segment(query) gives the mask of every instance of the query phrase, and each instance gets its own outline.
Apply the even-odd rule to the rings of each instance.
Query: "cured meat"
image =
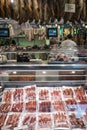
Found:
[[[63,113],[64,112],[61,112],[54,114],[54,126],[59,128],[60,127],[65,128],[63,127],[68,128],[69,126],[67,121],[67,117],[65,112]]]
[[[78,117],[80,118],[76,117],[76,115],[77,114],[73,113],[69,115],[70,123],[71,124],[71,128],[85,128],[85,125],[83,121],[82,117]]]
[[[39,112],[51,112],[51,102],[49,101],[46,101],[39,103]]]
[[[22,125],[27,125],[29,130],[36,130],[36,115],[34,114],[25,114],[22,121]]]
[[[11,1],[10,0],[6,0],[4,4],[5,5],[5,9],[4,7],[6,17],[10,18],[11,16],[10,3]]]
[[[39,100],[48,100],[49,98],[49,90],[45,88],[42,88],[39,92]]]
[[[4,18],[5,17],[4,6],[5,0],[1,0],[0,3],[0,17]]]
[[[28,112],[36,112],[36,105],[37,105],[36,101],[30,101],[26,103],[25,106],[25,110]]]
[[[22,112],[24,108],[23,107],[23,103],[14,103],[12,106],[12,110],[10,111],[15,112]]]
[[[85,95],[85,91],[83,87],[76,87],[78,88],[74,89],[75,95],[76,98],[79,103],[82,102],[80,103],[84,102],[82,103],[87,103],[87,96]]]
[[[35,100],[36,98],[36,86],[33,86],[25,88],[25,100],[27,101],[31,100]]]
[[[87,6],[86,8],[86,3],[87,5],[86,0],[83,0],[83,8],[81,14],[81,19],[84,20],[85,20],[87,15],[86,12],[87,8],[86,10]]]
[[[51,99],[54,100],[61,101],[62,99],[61,92],[59,88],[53,88],[52,92],[51,93]]]
[[[12,16],[13,14],[12,18],[13,16],[13,19],[17,20],[18,18],[19,12],[19,8],[18,4],[19,6],[19,1],[18,0],[14,0],[14,1],[11,6],[12,6],[13,12]]]
[[[4,91],[3,95],[2,102],[8,103],[12,102],[12,91],[11,90],[8,90]]]
[[[38,8],[39,10],[38,4],[38,0],[32,0],[34,12],[34,16],[36,20],[39,20],[39,13]]]
[[[84,0],[77,0],[76,2],[75,0],[76,7],[76,11],[75,15],[77,20],[79,20],[81,15],[82,9],[83,11]]]
[[[38,119],[38,126],[39,128],[37,129],[42,128],[51,128],[52,126],[52,119],[50,114],[39,114]]]
[[[16,102],[23,102],[24,93],[23,89],[17,88],[19,89],[15,89],[13,93],[13,101]]]
[[[0,129],[3,125],[4,127],[4,125],[6,118],[7,115],[5,114],[1,114],[0,112]]]
[[[10,112],[11,104],[3,103],[1,104],[0,105],[0,112],[2,113],[6,113]]]
[[[86,123],[87,123],[87,109],[86,107],[84,118]]]
[[[8,115],[6,123],[6,126],[17,127],[19,122],[20,114],[15,114],[17,113],[9,115]]]
[[[73,98],[74,94],[72,89],[70,88],[64,88],[63,90],[63,94],[64,98]]]
[[[19,5],[19,24],[23,24],[22,23],[27,21],[28,20],[25,21],[25,15],[26,17],[25,13],[25,9],[24,0],[20,0],[19,3],[20,7]]]
[[[60,101],[55,101],[51,104],[53,105],[53,109],[56,111],[65,111],[64,104],[64,102]]]

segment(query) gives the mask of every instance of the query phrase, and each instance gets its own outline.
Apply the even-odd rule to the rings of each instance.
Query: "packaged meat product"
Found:
[[[73,98],[74,96],[73,89],[69,87],[70,88],[66,87],[64,88],[62,88],[63,93],[63,97],[66,98]]]
[[[79,106],[81,110],[82,115],[84,118],[86,125],[87,123],[87,104],[79,104]]]
[[[24,98],[24,89],[20,88],[16,88],[13,92],[13,102],[23,102]]]
[[[10,126],[12,128],[17,127],[19,123],[20,115],[20,113],[12,113],[8,114],[5,124],[5,126]]]
[[[10,111],[15,112],[22,112],[24,110],[24,106],[23,102],[21,103],[16,103],[12,104],[12,110]]]
[[[1,103],[0,106],[0,112],[2,113],[6,113],[10,112],[11,106],[11,104],[9,103]]]
[[[69,99],[65,100],[65,104],[66,104],[67,111],[75,111],[79,109],[78,105],[75,99],[71,98],[73,99]]]
[[[11,103],[12,101],[12,95],[13,91],[8,89],[9,90],[5,90],[3,94],[2,101],[3,102],[7,103]]]
[[[53,100],[57,100],[62,101],[62,97],[60,88],[56,87],[52,89],[54,90],[51,91],[51,99]]]
[[[1,114],[0,112],[0,130],[2,126],[4,126],[5,121],[7,116],[6,114]]]
[[[38,130],[41,128],[52,128],[52,119],[51,114],[39,114],[38,117]]]
[[[32,85],[34,86],[29,86],[24,88],[25,92],[25,100],[27,101],[31,100],[35,100],[36,98],[36,85]]]
[[[25,113],[23,116],[22,120],[21,125],[26,126],[27,126],[28,130],[36,130],[36,114]]]
[[[76,112],[74,112],[70,114],[69,115],[70,126],[73,130],[73,127],[75,129],[76,128],[81,129],[85,129],[86,127],[84,123],[83,118],[80,111]]]
[[[25,104],[25,111],[30,112],[36,112],[36,108],[37,102],[32,100],[33,101],[30,101],[26,103]]]
[[[53,103],[52,101],[53,110],[56,111],[65,111],[64,104],[64,102],[62,101],[54,101]]]
[[[87,126],[87,108],[86,108],[84,116],[84,119]]]
[[[51,112],[51,102],[49,101],[41,101],[43,102],[39,102],[39,112]]]
[[[60,129],[65,128],[69,128],[69,125],[67,119],[68,121],[68,119],[65,112],[59,112],[54,114],[53,113],[54,123],[54,128],[62,128]]]
[[[86,93],[84,88],[82,87],[78,87],[74,89],[75,97],[77,101],[87,101]]]
[[[50,96],[49,93],[50,95],[49,88],[40,88],[39,91],[39,100],[49,100]]]

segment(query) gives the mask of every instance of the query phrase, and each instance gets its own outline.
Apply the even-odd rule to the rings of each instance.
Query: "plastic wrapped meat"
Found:
[[[79,116],[76,115],[76,113],[71,113],[69,116],[70,123],[70,127],[73,128],[80,128],[84,129],[85,127],[85,126],[82,116],[81,117],[80,112],[79,114],[78,112]]]
[[[13,101],[16,102],[23,102],[24,92],[24,90],[19,88],[17,89],[15,89],[13,93]]]
[[[23,127],[25,125],[27,125],[28,129],[29,130],[35,130],[36,128],[36,115],[34,114],[25,114],[23,118],[22,123]]]
[[[53,88],[52,92],[51,93],[51,99],[54,100],[62,101],[61,90],[58,88]]]
[[[10,112],[11,106],[11,104],[7,103],[3,103],[1,104],[0,105],[0,112],[2,113],[6,113]]]
[[[75,95],[76,100],[81,104],[85,104],[86,103],[87,105],[87,97],[85,93],[86,93],[84,88],[82,87],[78,87],[74,89]]]
[[[85,111],[84,118],[87,125],[87,107]]]
[[[23,103],[14,103],[12,106],[12,110],[10,111],[15,112],[22,112],[24,108],[23,107]]]
[[[72,88],[63,88],[63,94],[64,98],[73,98],[74,94]]]
[[[53,109],[56,111],[65,111],[64,104],[64,102],[60,101],[55,101],[51,104],[53,105]]]
[[[67,117],[65,112],[57,112],[59,113],[55,113],[54,116],[54,124],[55,128],[69,128],[69,125],[67,121]]]
[[[13,102],[12,101],[12,90],[5,90],[3,94],[2,102],[9,103]]]
[[[74,111],[78,110],[78,106],[76,100],[74,99],[67,99],[65,102],[67,109],[67,111]]]
[[[20,116],[19,112],[18,114],[14,113],[13,114],[9,114],[7,118],[6,124],[4,125],[8,126],[12,127],[10,128],[17,127],[19,122]]]
[[[0,129],[3,125],[4,127],[4,125],[6,118],[7,115],[5,114],[1,114],[0,112]]]
[[[25,100],[27,101],[31,100],[35,100],[36,98],[36,86],[29,86],[31,87],[27,87],[23,90],[25,90]]]
[[[39,100],[48,100],[49,98],[49,89],[45,88],[41,88],[43,89],[40,89],[39,94]]]
[[[51,102],[49,101],[42,101],[44,102],[40,102],[39,105],[39,112],[51,112]]]
[[[39,114],[38,119],[38,129],[43,128],[52,128],[52,119],[50,114]]]
[[[36,112],[36,105],[37,105],[36,101],[30,101],[26,103],[25,104],[25,110],[28,112]]]

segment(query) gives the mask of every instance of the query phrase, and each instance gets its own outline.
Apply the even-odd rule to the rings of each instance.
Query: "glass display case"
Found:
[[[68,130],[78,130],[76,129],[86,130],[87,128],[87,65],[81,63],[77,64],[75,63],[71,64],[67,63],[63,64],[64,63],[54,64],[37,64],[19,63],[7,64],[9,63],[1,65],[0,66],[0,84],[3,91],[0,94],[0,118],[0,128],[5,130],[9,129],[20,130],[55,130],[59,129],[59,130],[63,129],[63,130],[67,129]]]

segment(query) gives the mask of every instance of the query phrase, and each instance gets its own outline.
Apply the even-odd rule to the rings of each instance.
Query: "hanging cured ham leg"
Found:
[[[13,10],[13,17],[16,21],[19,14],[19,9],[18,4],[18,0],[14,0],[14,3],[12,4]]]
[[[39,20],[39,13],[38,8],[39,10],[38,1],[36,0],[32,0],[33,4],[34,14],[35,19],[38,20]]]
[[[4,6],[4,0],[1,0],[0,3],[0,17],[4,18],[5,17]]]
[[[6,17],[9,17],[7,18],[11,17],[11,12],[10,7],[11,1],[9,0],[5,0],[4,5],[5,3],[5,9],[6,7],[5,13]]]
[[[76,7],[76,11],[75,15],[77,20],[79,20],[81,15],[82,9],[83,11],[84,0],[77,0],[76,2],[75,0]]]

